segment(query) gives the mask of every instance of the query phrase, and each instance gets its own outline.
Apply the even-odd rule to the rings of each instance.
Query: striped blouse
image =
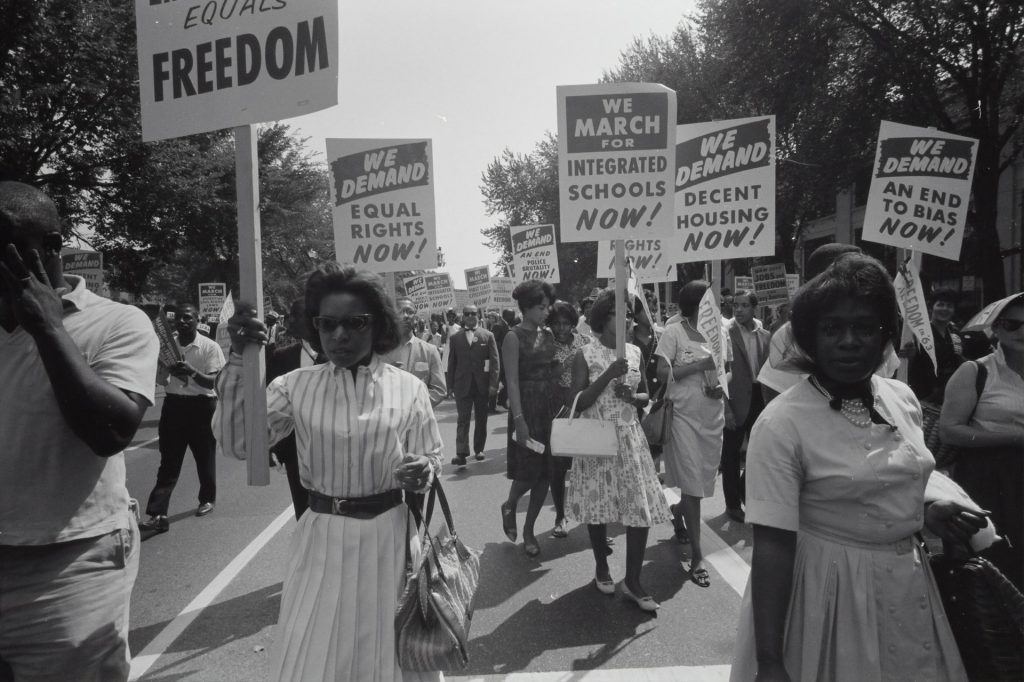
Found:
[[[300,478],[305,488],[334,497],[361,497],[399,488],[394,472],[406,454],[428,456],[435,472],[440,472],[442,442],[425,384],[415,376],[386,364],[375,354],[368,366],[359,367],[354,378],[351,371],[329,363],[295,370],[275,379],[267,388],[268,445],[273,445],[294,430],[297,444]],[[233,354],[217,381],[219,400],[212,424],[218,443],[226,456],[245,459],[241,358]]]

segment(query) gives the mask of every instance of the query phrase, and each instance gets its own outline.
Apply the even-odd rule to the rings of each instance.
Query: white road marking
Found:
[[[134,682],[146,674],[156,661],[219,594],[245,567],[255,556],[281,529],[294,515],[293,507],[289,505],[216,576],[211,583],[198,594],[132,661],[129,682]]]
[[[728,681],[730,673],[731,665],[711,665],[707,666],[677,666],[634,669],[604,669],[550,672],[522,672],[518,673],[462,676],[444,676],[445,682],[711,682]]]
[[[153,438],[136,445],[129,447],[124,450],[125,453],[137,450],[142,449],[158,441],[160,437],[155,437]]]
[[[701,540],[706,562],[712,566],[738,595],[742,596],[745,590],[750,570],[749,565],[712,529],[701,521]],[[663,492],[669,504],[676,504],[679,500],[679,496],[674,489],[664,488]]]

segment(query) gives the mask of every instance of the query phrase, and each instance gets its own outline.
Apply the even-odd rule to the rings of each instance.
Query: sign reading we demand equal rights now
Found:
[[[775,251],[775,116],[760,117],[682,125],[677,128],[675,194],[675,237],[673,241],[675,263],[773,255]]]
[[[657,84],[615,83],[598,85],[558,86],[558,118],[560,221],[559,232],[562,242],[577,242],[668,237],[674,232],[673,199],[672,195],[676,128],[676,96],[672,90]]]
[[[540,279],[552,284],[560,283],[560,277],[554,224],[529,226],[514,226],[510,227],[515,279],[520,282],[531,279]]]
[[[338,4],[335,0],[219,0],[182,2],[135,0],[143,141],[150,141],[299,116],[337,104]]]
[[[977,140],[935,130],[881,121],[878,145],[862,235],[862,239],[917,251],[953,260],[959,260],[978,145]]]
[[[375,272],[391,272],[437,268],[437,262],[432,153],[430,140],[326,139],[337,261]]]

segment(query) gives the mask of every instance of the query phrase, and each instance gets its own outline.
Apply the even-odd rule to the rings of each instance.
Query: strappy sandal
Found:
[[[697,567],[688,569],[690,580],[694,583],[703,588],[707,588],[710,587],[710,576],[707,570],[701,565]]]
[[[503,531],[507,538],[512,542],[516,542],[517,538],[517,531],[515,513],[512,509],[507,506],[507,503],[502,503],[500,507]]]
[[[557,522],[551,532],[551,536],[554,538],[565,538],[568,536],[568,532],[565,526],[565,520]]]

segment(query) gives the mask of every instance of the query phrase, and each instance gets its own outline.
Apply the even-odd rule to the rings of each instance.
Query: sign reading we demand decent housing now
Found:
[[[326,143],[332,199],[332,209],[336,251],[338,262],[353,264],[358,268],[378,272],[421,270],[437,267],[432,154],[430,140],[327,139]]]
[[[751,118],[680,125],[677,129],[675,192],[676,236],[673,242],[676,263],[774,255],[775,249],[775,116]]]
[[[184,2],[161,0],[135,0],[143,140],[150,141],[293,117],[327,108],[337,104],[338,3],[334,0],[215,0]]]
[[[953,260],[959,260],[978,144],[977,140],[929,129],[882,121],[880,127],[877,151],[862,235],[863,239],[917,251]]]
[[[676,124],[676,97],[672,90],[658,84],[617,84],[557,86],[558,118],[560,221],[559,232],[562,242],[577,242],[668,237],[674,232],[673,185]]]

